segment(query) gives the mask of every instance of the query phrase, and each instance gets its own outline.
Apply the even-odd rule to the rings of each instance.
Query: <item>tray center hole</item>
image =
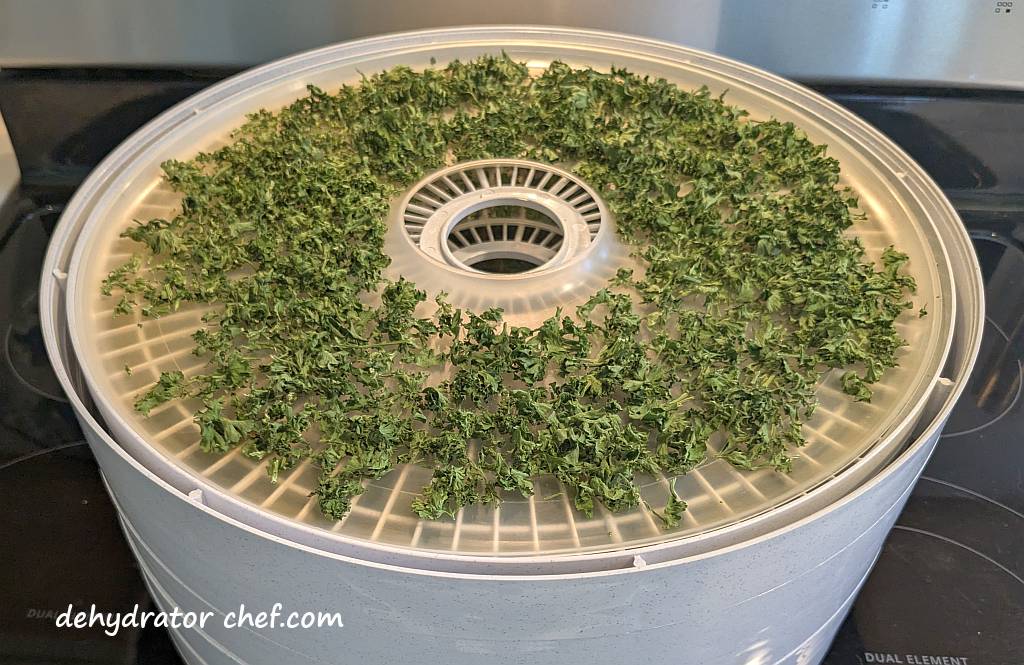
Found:
[[[538,204],[522,205],[516,203],[496,202],[468,213],[460,218],[450,227],[446,239],[447,248],[455,262],[472,270],[494,274],[516,274],[528,272],[544,266],[554,259],[562,245],[565,233],[562,224],[554,215]]]

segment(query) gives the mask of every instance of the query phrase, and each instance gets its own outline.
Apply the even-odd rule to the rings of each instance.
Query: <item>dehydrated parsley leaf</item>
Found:
[[[119,299],[115,312],[158,316],[193,302],[212,306],[194,337],[195,353],[209,362],[195,377],[167,371],[135,405],[144,415],[168,400],[191,397],[201,404],[195,414],[202,449],[219,453],[238,447],[252,459],[265,460],[272,480],[307,457],[321,469],[316,492],[324,515],[341,519],[369,479],[380,478],[401,463],[431,467],[434,477],[411,508],[424,519],[453,515],[464,505],[496,502],[504,492],[533,494],[535,477],[549,473],[567,487],[579,511],[626,510],[644,503],[635,480],[645,474],[677,476],[708,460],[711,439],[722,440],[716,455],[741,468],[789,469],[791,451],[804,443],[802,425],[816,405],[815,388],[828,371],[839,370],[842,390],[863,401],[904,344],[893,324],[908,309],[915,282],[903,269],[908,257],[889,247],[876,267],[850,229],[859,221],[854,193],[839,185],[839,164],[789,122],[749,120],[747,113],[702,89],[692,91],[623,70],[600,72],[555,62],[534,78],[523,64],[499,55],[420,71],[397,67],[331,93],[310,86],[307,95],[279,112],[253,113],[224,148],[164,165],[167,182],[183,197],[177,216],[138,223],[123,234],[140,244],[140,254],[109,274],[101,292]],[[500,310],[465,312],[403,280],[383,279],[385,222],[391,199],[426,173],[447,163],[487,157],[518,157],[562,164],[598,188],[644,267],[642,276],[623,271],[575,312],[557,312],[535,329],[509,326]],[[686,505],[671,488],[665,506],[655,512],[668,528],[678,524]],[[442,381],[427,380],[439,365],[451,368]]]

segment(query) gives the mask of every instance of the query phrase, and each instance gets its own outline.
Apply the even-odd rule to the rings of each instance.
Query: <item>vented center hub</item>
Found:
[[[549,165],[523,160],[485,160],[458,164],[430,175],[413,187],[402,202],[400,212],[406,236],[425,255],[465,272],[479,274],[534,274],[563,265],[590,250],[606,219],[605,209],[594,192],[574,175]]]

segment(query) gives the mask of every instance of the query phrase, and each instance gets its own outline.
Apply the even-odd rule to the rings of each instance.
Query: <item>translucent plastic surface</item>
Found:
[[[669,61],[626,51],[524,39],[494,43],[418,46],[377,56],[305,68],[297,66],[293,77],[269,80],[196,115],[153,144],[93,211],[76,250],[69,283],[69,326],[89,384],[103,415],[138,435],[145,442],[195,474],[261,509],[346,537],[394,546],[467,554],[528,555],[606,551],[695,535],[758,515],[828,481],[895,431],[902,430],[928,394],[949,345],[950,315],[939,296],[948,264],[935,250],[927,220],[900,182],[905,174],[885,168],[843,131],[745,78],[717,71],[712,61]],[[317,471],[305,462],[272,485],[263,465],[235,452],[220,456],[200,452],[190,403],[169,403],[144,418],[132,409],[133,400],[165,370],[199,371],[205,361],[192,355],[192,334],[203,311],[191,307],[153,321],[111,315],[116,300],[100,296],[100,280],[137,250],[133,243],[118,236],[133,220],[173,215],[179,200],[160,180],[159,164],[168,158],[185,159],[225,144],[230,131],[258,108],[279,108],[302,95],[308,82],[329,90],[359,80],[360,75],[401,64],[419,68],[501,51],[540,69],[556,58],[574,66],[617,67],[664,77],[689,90],[706,84],[714,94],[728,90],[727,100],[749,110],[753,117],[794,121],[842,163],[844,183],[857,191],[868,220],[854,228],[872,257],[894,244],[911,257],[907,268],[919,283],[914,302],[928,305],[928,318],[907,314],[897,327],[908,342],[897,367],[887,372],[871,403],[855,403],[838,389],[837,376],[828,376],[818,390],[821,406],[805,428],[808,445],[799,449],[790,475],[766,470],[742,473],[719,459],[678,479],[676,489],[689,506],[679,527],[668,532],[646,508],[613,515],[600,510],[590,519],[573,510],[571,498],[551,479],[540,480],[535,497],[510,496],[499,506],[463,509],[454,520],[424,522],[411,513],[408,505],[431,476],[428,469],[405,466],[370,484],[343,521],[324,519],[311,495]],[[613,237],[580,260],[534,275],[536,289],[479,289],[480,277],[441,270],[418,259],[397,215],[387,243],[406,242],[411,253],[396,257],[391,269],[428,288],[464,293],[463,306],[507,305],[511,316],[533,321],[602,287],[618,266],[631,259]],[[664,501],[669,478],[642,478],[643,494],[657,510]],[[487,275],[500,286],[510,276]]]

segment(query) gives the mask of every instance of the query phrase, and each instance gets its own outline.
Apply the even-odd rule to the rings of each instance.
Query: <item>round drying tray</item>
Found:
[[[955,306],[951,269],[937,229],[954,230],[959,220],[918,166],[870,126],[817,94],[775,76],[717,56],[654,41],[597,32],[552,28],[492,27],[425,31],[357,41],[299,55],[235,76],[174,107],[137,133],[82,186],[84,191],[102,192],[90,207],[75,206],[85,217],[67,277],[67,313],[70,339],[95,403],[115,439],[153,472],[218,507],[229,516],[302,543],[377,559],[464,562],[534,558],[596,561],[626,551],[694,552],[744,540],[799,513],[799,505],[834,501],[879,469],[905,442],[937,383],[951,342]],[[420,520],[408,506],[430,477],[429,469],[406,465],[370,483],[343,521],[326,520],[310,495],[315,486],[316,470],[304,462],[272,485],[262,464],[235,451],[218,457],[201,451],[190,405],[171,402],[145,418],[132,409],[135,398],[167,370],[197,371],[205,362],[190,353],[203,310],[189,307],[154,320],[112,316],[114,299],[100,297],[100,280],[133,253],[133,243],[119,236],[133,221],[173,215],[180,200],[162,181],[160,163],[224,146],[249,112],[280,108],[305,94],[307,83],[329,91],[398,64],[420,69],[501,51],[539,71],[556,59],[575,67],[621,68],[666,79],[687,90],[705,86],[758,119],[792,121],[842,165],[842,183],[856,191],[867,220],[854,227],[872,259],[892,244],[910,256],[906,269],[917,281],[916,303],[927,303],[929,317],[908,313],[896,327],[909,344],[875,389],[871,403],[855,402],[839,389],[836,372],[818,386],[820,406],[804,428],[808,444],[796,451],[792,472],[741,471],[718,459],[677,479],[676,490],[689,506],[679,526],[668,531],[646,507],[615,515],[599,508],[591,519],[579,514],[554,480],[541,480],[533,498],[508,498],[497,507],[463,508],[454,520]],[[614,221],[588,183],[551,165],[494,159],[430,174],[393,203],[385,249],[394,259],[389,271],[417,280],[441,279],[455,304],[477,307],[503,305],[512,317],[527,323],[584,299],[631,259],[614,234]],[[653,477],[644,483],[643,495],[662,502],[670,479]],[[522,271],[513,275],[490,272],[496,261],[515,261]],[[515,209],[494,216],[495,206]]]

